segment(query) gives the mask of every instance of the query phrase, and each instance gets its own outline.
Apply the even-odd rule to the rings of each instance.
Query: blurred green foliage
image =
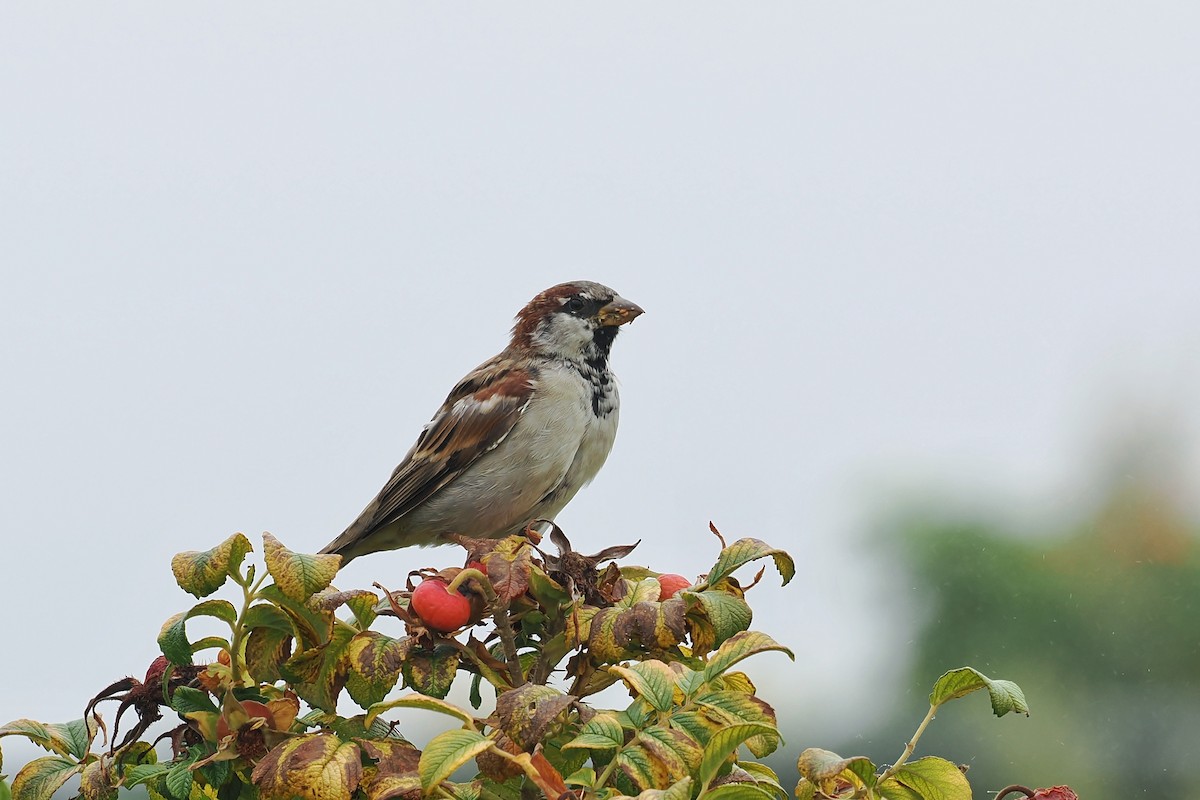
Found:
[[[1133,797],[1200,799],[1200,787],[1191,774],[1200,751],[1200,544],[1195,523],[1187,520],[1170,494],[1147,480],[1124,479],[1089,518],[1067,530],[1016,531],[986,520],[950,522],[913,517],[885,532],[907,570],[923,620],[911,669],[912,681],[965,662],[992,673],[1018,676],[1035,713],[1021,726],[995,726],[982,714],[947,715],[927,736],[930,749],[967,762],[973,787],[993,791],[1013,782],[1037,787],[1069,782],[1087,800],[1122,800]],[[902,737],[925,698],[913,695],[910,705],[899,705],[887,727],[869,738],[881,750],[890,750]]]

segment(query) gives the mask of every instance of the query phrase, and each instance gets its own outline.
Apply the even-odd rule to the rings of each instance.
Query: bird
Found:
[[[385,550],[447,543],[451,534],[473,538],[498,538],[522,532],[533,520],[553,519],[583,486],[591,482],[609,455],[618,428],[619,394],[609,361],[611,347],[621,327],[644,313],[642,308],[603,285],[589,281],[571,281],[543,290],[517,313],[507,348],[466,375],[451,391],[376,497],[321,553],[341,555],[343,565],[360,556]]]

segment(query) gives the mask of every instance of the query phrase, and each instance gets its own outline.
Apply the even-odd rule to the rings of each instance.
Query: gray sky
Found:
[[[1199,476],[1200,232],[1200,7],[1187,3],[977,4],[372,4],[356,6],[8,3],[0,7],[0,374],[0,523],[4,544],[0,718],[76,719],[94,690],[149,663],[161,621],[189,604],[167,568],[171,554],[268,529],[294,549],[319,549],[358,514],[458,377],[503,346],[513,314],[539,289],[579,277],[605,282],[648,310],[617,342],[613,362],[623,384],[622,428],[607,467],[558,519],[581,549],[643,538],[639,561],[690,576],[707,569],[717,552],[706,523],[790,548],[803,578],[781,592],[775,579],[753,593],[757,627],[808,653],[796,666],[765,656],[752,670],[767,700],[832,732],[864,727],[866,717],[843,691],[854,679],[899,680],[908,589],[876,565],[855,576],[868,524],[906,492],[934,490],[1028,516],[1069,513],[1089,500],[1096,444],[1141,413],[1165,419],[1180,433],[1184,480]],[[459,561],[444,549],[361,558],[339,585],[397,584],[412,567]]]

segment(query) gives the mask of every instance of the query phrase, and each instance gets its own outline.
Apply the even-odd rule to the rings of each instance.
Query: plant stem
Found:
[[[490,581],[475,569],[462,571],[458,577],[471,573],[478,575],[477,582],[482,589],[489,605],[504,652],[513,688],[523,685],[525,681],[516,644],[516,637],[508,616],[508,602],[501,602]]]
[[[244,595],[242,608],[236,621],[231,626],[232,632],[230,644],[230,664],[232,681],[234,686],[241,685],[242,657],[241,653],[245,632],[243,621],[250,607],[258,597],[258,592],[267,577],[265,574],[250,584],[249,580],[242,586]]]
[[[898,760],[879,776],[877,783],[881,783],[894,775],[897,770],[904,764],[914,751],[917,743],[928,725],[935,717],[938,706],[931,704],[930,708],[926,715],[911,738],[906,744],[904,749]]]

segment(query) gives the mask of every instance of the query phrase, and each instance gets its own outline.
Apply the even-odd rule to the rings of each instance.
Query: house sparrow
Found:
[[[344,563],[368,553],[414,545],[425,546],[445,543],[445,534],[454,533],[475,538],[496,538],[521,532],[531,520],[554,517],[597,473],[612,448],[618,422],[619,395],[608,361],[610,349],[620,327],[643,313],[642,308],[595,282],[579,281],[557,285],[540,293],[517,314],[509,347],[468,374],[451,392],[376,498],[342,534],[320,552],[342,555]]]

